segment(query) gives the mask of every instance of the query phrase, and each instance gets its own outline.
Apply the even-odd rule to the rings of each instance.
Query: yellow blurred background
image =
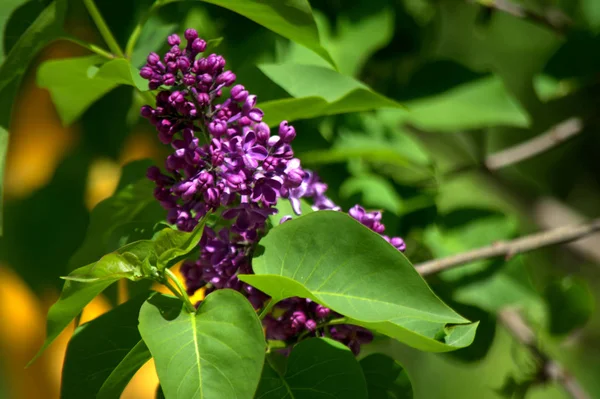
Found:
[[[47,398],[59,398],[62,365],[68,342],[74,329],[74,325],[69,326],[42,356],[29,369],[24,367],[38,350],[45,338],[45,319],[48,309],[60,294],[53,287],[34,293],[15,271],[20,265],[0,264],[0,371],[11,399]],[[81,49],[67,42],[57,42],[44,50],[25,78],[14,106],[7,159],[5,181],[5,201],[19,201],[49,182],[59,164],[77,144],[80,133],[76,125],[68,127],[62,126],[48,92],[36,86],[35,72],[40,62],[52,58],[65,58],[84,54]],[[136,159],[157,158],[160,153],[160,143],[149,135],[135,132],[130,135],[123,148],[118,162],[107,159],[97,159],[92,163],[88,176],[85,201],[89,211],[99,202],[113,194],[121,174],[121,166]],[[136,374],[124,393],[122,398],[154,398],[158,382],[153,363],[151,360]],[[110,310],[111,306],[106,298],[99,296],[85,308],[80,323],[91,320]],[[181,278],[177,267],[173,270]],[[156,290],[168,292],[157,286]]]

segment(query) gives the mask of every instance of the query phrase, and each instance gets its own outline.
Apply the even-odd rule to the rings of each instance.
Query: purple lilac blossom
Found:
[[[230,288],[243,292],[256,309],[262,308],[269,296],[237,279],[239,273],[252,273],[251,254],[258,240],[265,231],[268,217],[277,212],[275,206],[279,198],[289,199],[296,214],[300,214],[300,198],[311,198],[313,210],[342,210],[325,195],[327,187],[315,173],[302,168],[299,159],[295,158],[291,145],[296,135],[294,127],[282,120],[276,134],[272,134],[268,125],[262,121],[263,111],[256,107],[257,98],[241,85],[235,85],[236,75],[225,69],[226,60],[218,54],[203,55],[207,43],[192,29],[187,29],[184,35],[186,43],[182,49],[182,39],[174,33],[167,38],[170,49],[162,58],[153,52],[139,74],[148,81],[150,90],[158,90],[155,107],[145,105],[140,113],[156,127],[160,141],[174,149],[164,164],[165,173],[155,166],[148,169],[147,177],[156,184],[154,196],[168,212],[167,221],[183,231],[190,231],[209,213],[220,213],[221,221],[217,226],[206,227],[199,245],[200,255],[197,261],[184,263],[181,269],[190,295],[204,286],[207,294],[217,289]],[[339,316],[329,309],[307,299],[291,298],[277,304],[276,311],[268,315],[263,321],[268,339],[292,340],[300,335],[330,336],[344,343],[357,354],[361,344],[370,341],[371,333],[360,327],[347,325],[323,326],[327,321]],[[368,212],[358,205],[348,212],[353,218],[379,234],[384,231],[380,212]],[[382,236],[401,252],[406,248],[402,239]],[[230,88],[228,96],[223,96],[225,88]],[[282,222],[289,220],[292,216],[283,216]]]

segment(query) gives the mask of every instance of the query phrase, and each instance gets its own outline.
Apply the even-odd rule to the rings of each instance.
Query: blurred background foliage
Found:
[[[323,50],[334,62],[231,11],[200,1],[169,2],[150,15],[131,56],[133,67],[142,66],[149,51],[165,50],[165,36],[193,26],[215,51],[223,55],[241,83],[256,95],[269,123],[292,119],[298,133],[294,149],[305,165],[316,170],[329,185],[332,198],[346,209],[357,203],[383,211],[388,234],[406,237],[408,258],[417,263],[540,230],[578,222],[596,216],[600,203],[599,123],[600,85],[600,6],[599,0],[313,0],[311,4]],[[0,249],[0,395],[9,398],[59,397],[61,362],[72,328],[32,368],[23,368],[43,341],[46,309],[58,296],[62,276],[73,266],[73,257],[85,238],[92,209],[116,190],[124,164],[147,157],[160,164],[165,154],[150,124],[138,117],[143,98],[132,86],[101,84],[80,71],[95,65],[86,49],[66,40],[51,42],[51,34],[30,46],[31,58],[43,47],[29,68],[22,67],[23,84],[0,82],[2,108],[0,122],[5,126],[12,104],[9,145],[5,165],[3,234]],[[466,317],[481,321],[474,345],[451,354],[427,354],[381,339],[372,347],[393,355],[407,368],[417,398],[484,398],[506,397],[551,398],[567,397],[557,384],[537,380],[535,359],[514,341],[497,319],[498,310],[516,305],[535,331],[541,348],[567,367],[593,397],[600,397],[600,319],[597,307],[600,284],[600,237],[592,236],[577,243],[504,259],[479,261],[428,279],[435,292]],[[490,155],[537,136],[573,116],[582,122],[581,131],[573,138],[527,160],[500,169],[485,167]],[[1,61],[50,2],[45,0],[11,0],[0,5]],[[153,2],[104,0],[97,4],[122,48]],[[81,2],[69,1],[63,27],[71,36],[105,46]],[[153,397],[158,382],[151,363],[135,376],[123,397]],[[121,285],[86,307],[83,321],[104,313],[127,295],[126,287]]]

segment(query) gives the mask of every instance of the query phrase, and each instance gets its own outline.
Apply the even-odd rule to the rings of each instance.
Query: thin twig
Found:
[[[519,144],[486,157],[485,164],[489,170],[497,170],[535,156],[554,147],[581,132],[583,125],[582,121],[578,118],[574,117],[566,120],[553,127],[548,131],[532,139]]]
[[[509,258],[517,254],[552,245],[570,242],[589,235],[600,230],[600,217],[587,224],[575,226],[567,226],[522,237],[510,241],[500,242],[470,251],[451,256],[422,263],[415,266],[418,272],[422,275],[429,275],[461,265],[478,260],[501,256]]]
[[[572,24],[572,19],[559,9],[555,7],[547,7],[544,11],[539,13],[522,5],[509,0],[466,0],[472,3],[475,3],[487,8],[500,11],[509,14],[518,18],[526,19],[545,26],[557,32],[562,34],[568,26]]]
[[[527,347],[530,351],[541,363],[544,377],[550,380],[558,382],[573,399],[586,399],[590,398],[575,378],[561,365],[541,350],[537,344],[537,341],[534,333],[517,310],[509,308],[505,308],[498,313],[499,320],[519,343]]]
[[[570,207],[554,198],[548,197],[542,197],[537,200],[529,210],[529,213],[537,225],[545,229],[551,229],[566,225],[582,224],[588,219]],[[600,235],[592,235],[568,244],[567,246],[569,250],[580,256],[597,264],[600,264]]]

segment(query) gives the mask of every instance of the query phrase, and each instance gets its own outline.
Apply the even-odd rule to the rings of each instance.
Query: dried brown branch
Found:
[[[573,117],[566,120],[553,127],[548,131],[532,139],[496,153],[488,156],[485,161],[486,167],[490,170],[497,170],[535,156],[556,146],[581,132],[583,125],[582,121],[578,118]]]
[[[566,226],[522,237],[509,241],[499,242],[477,249],[455,255],[422,263],[415,266],[417,270],[420,274],[425,276],[478,260],[502,256],[509,258],[517,254],[522,253],[552,245],[561,244],[573,241],[589,235],[600,230],[600,218],[589,223],[575,226]]]
[[[500,321],[518,342],[528,348],[531,353],[535,356],[542,366],[541,370],[545,379],[558,382],[573,399],[589,399],[590,397],[583,389],[576,379],[561,365],[546,354],[539,347],[534,333],[521,316],[518,311],[514,309],[507,308],[502,310],[497,314]]]

